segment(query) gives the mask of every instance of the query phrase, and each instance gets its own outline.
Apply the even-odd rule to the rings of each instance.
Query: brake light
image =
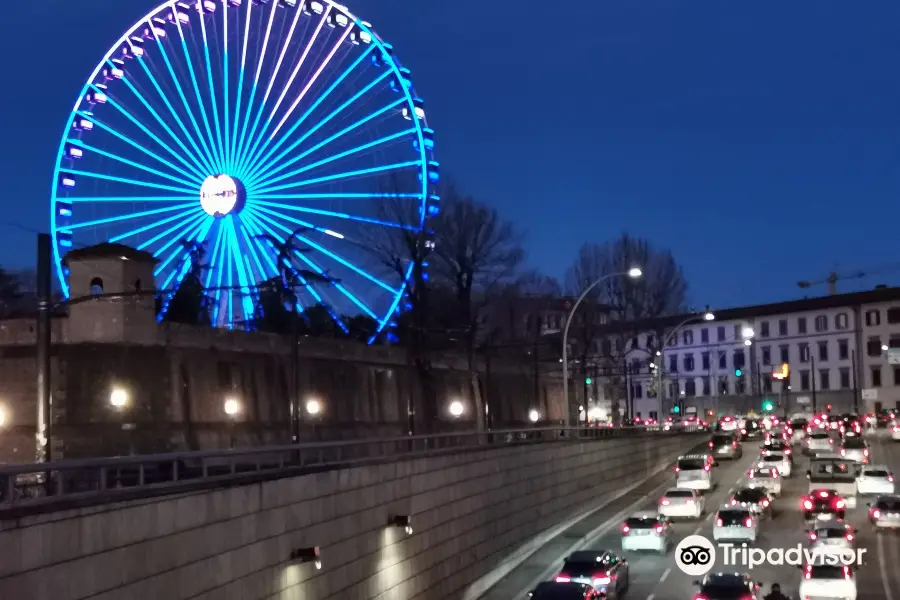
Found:
[[[809,538],[811,541],[815,541],[817,538],[817,537],[816,533],[812,532],[809,534]]]
[[[854,539],[854,537],[852,533],[848,533],[845,538],[849,541],[853,541]]]
[[[737,501],[736,499],[732,499],[730,502],[730,503],[732,506],[737,505]]]
[[[555,582],[560,583],[567,583],[571,582],[571,578],[569,576],[560,574],[562,575],[557,575],[555,579]]]
[[[804,574],[805,579],[809,580],[810,578],[811,580],[811,568],[808,567]]]
[[[784,452],[784,454],[789,456],[790,455],[792,454],[792,450],[790,449],[785,449]]]
[[[827,491],[821,491],[820,490],[819,495],[821,498],[825,498],[829,495]]]
[[[656,532],[658,533],[662,533],[663,531],[663,527],[661,526],[657,526],[656,528]]]
[[[607,574],[603,573],[593,575],[593,585],[597,586],[598,585],[605,585],[611,583],[611,578]]]
[[[752,518],[747,518],[745,521],[745,527],[749,528],[752,527],[753,523]]]
[[[741,434],[746,434],[747,432],[747,430],[745,429],[741,429]]]
[[[706,598],[700,595],[695,595],[693,600],[706,600]]]
[[[737,441],[733,441],[732,443],[732,447],[735,448],[737,448]]]
[[[835,503],[835,507],[839,509],[844,508],[845,504],[843,500],[837,500]]]
[[[723,521],[721,518],[717,518],[716,522],[716,526],[718,527],[722,527],[723,525]]]
[[[851,572],[849,568],[850,567],[844,566],[844,576],[845,580],[851,580],[852,578]]]
[[[869,455],[869,451],[868,449],[864,449],[863,454],[864,456],[868,457]]]
[[[705,465],[704,467],[704,471],[710,471],[710,467],[709,465]]]
[[[755,477],[754,471],[752,470],[748,472],[749,478],[751,478],[751,479]]]
[[[630,529],[628,525],[623,524],[622,529],[622,534],[624,535],[628,535]]]
[[[762,503],[764,507],[768,507],[769,505],[769,500],[763,500],[763,503]]]
[[[680,468],[676,466],[674,469],[674,470],[676,473],[680,472]]]
[[[811,501],[809,500],[804,500],[803,505],[805,510],[811,510],[813,507],[813,505]]]
[[[778,470],[776,469],[772,469],[771,472],[772,477],[776,479],[778,478],[779,474]]]
[[[872,514],[872,518],[877,520],[880,519],[881,513],[880,515],[880,510],[876,509],[873,509]]]
[[[661,498],[660,500],[660,504],[664,506],[668,506],[670,503],[670,501],[666,498]]]
[[[887,478],[887,481],[890,482],[894,482],[894,480],[893,476],[889,475]]]

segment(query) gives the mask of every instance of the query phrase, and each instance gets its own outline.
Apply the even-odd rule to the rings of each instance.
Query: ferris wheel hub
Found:
[[[220,217],[238,213],[243,208],[246,193],[243,184],[237,179],[224,174],[218,174],[206,178],[200,187],[200,202],[203,209],[209,216]]]

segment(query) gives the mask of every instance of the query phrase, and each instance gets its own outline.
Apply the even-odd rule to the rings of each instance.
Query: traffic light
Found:
[[[736,368],[735,371],[735,376],[737,377],[741,377],[743,373],[741,369]]]
[[[772,412],[775,408],[774,404],[771,400],[767,399],[765,399],[762,403],[762,410],[765,412]]]
[[[673,412],[677,414],[678,413],[680,413],[680,406],[676,405],[673,408]]]
[[[592,383],[592,378],[590,377],[586,377],[585,380],[585,382],[587,385],[591,385]]]

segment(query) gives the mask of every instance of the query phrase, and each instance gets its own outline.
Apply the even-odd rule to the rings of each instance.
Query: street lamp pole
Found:
[[[608,274],[599,278],[589,285],[580,295],[572,307],[566,319],[563,335],[562,344],[562,359],[564,414],[564,421],[567,428],[571,426],[571,405],[568,394],[568,362],[567,341],[569,329],[574,315],[580,304],[589,293],[601,283],[614,277],[625,276],[635,279],[642,277],[642,272],[640,268],[635,267],[623,272]]]
[[[661,424],[664,417],[663,412],[665,397],[665,393],[663,385],[664,357],[665,350],[673,336],[685,325],[695,321],[701,318],[706,321],[711,321],[715,319],[715,315],[710,310],[708,306],[702,315],[693,314],[678,324],[664,339],[659,349],[656,354],[659,359],[659,364],[656,370],[657,384],[658,412],[657,420]]]

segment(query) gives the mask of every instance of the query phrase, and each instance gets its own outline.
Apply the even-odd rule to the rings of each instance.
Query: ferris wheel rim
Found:
[[[155,16],[167,9],[174,10],[180,0],[166,0],[143,15],[112,44],[88,77],[67,117],[65,128],[58,147],[51,182],[51,200],[50,204],[52,249],[56,275],[64,295],[68,298],[71,291],[65,269],[59,234],[66,228],[58,226],[57,204],[62,200],[58,183],[62,175],[69,128],[87,101],[87,97],[102,71],[122,45]],[[428,126],[424,115],[421,119],[413,118],[412,124],[417,145],[417,158],[414,162],[422,185],[416,197],[420,208],[420,216],[416,229],[422,231],[430,218],[425,206],[431,194],[428,168],[432,158],[426,146],[424,133]],[[386,42],[372,30],[369,24],[361,20],[344,6],[331,0],[318,0],[347,16],[355,27],[371,36],[372,51],[381,53],[385,56],[390,56]],[[381,318],[377,318],[378,332],[382,331],[396,312],[412,274],[411,264],[393,292],[389,308]],[[414,87],[401,86],[402,104],[412,113],[416,111]],[[384,62],[393,77],[402,78],[401,65],[395,58]],[[233,8],[227,0],[215,0],[226,10]],[[201,7],[202,0],[196,0],[197,9]],[[299,12],[304,1],[294,8]],[[204,158],[198,154],[195,158]]]

